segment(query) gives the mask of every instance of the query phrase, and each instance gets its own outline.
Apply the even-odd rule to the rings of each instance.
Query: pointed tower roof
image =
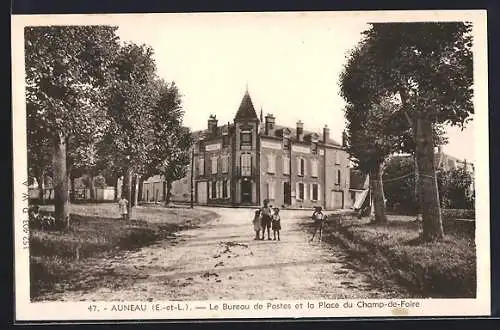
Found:
[[[250,97],[250,95],[247,90],[244,95],[239,108],[238,111],[234,117],[234,120],[242,119],[251,120],[259,120],[255,111],[255,109],[253,106],[252,100]]]

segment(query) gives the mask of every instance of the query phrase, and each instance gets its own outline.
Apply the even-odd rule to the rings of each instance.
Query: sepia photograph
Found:
[[[27,319],[176,318],[345,316],[484,315],[489,313],[489,187],[486,31],[486,11],[219,13],[13,16],[14,168],[17,314]]]

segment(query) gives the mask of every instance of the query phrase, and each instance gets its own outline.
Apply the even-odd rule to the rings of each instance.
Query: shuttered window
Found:
[[[271,154],[269,154],[267,155],[267,159],[268,165],[267,172],[273,174],[275,173],[275,155]]]
[[[251,176],[252,171],[251,169],[252,165],[251,156],[250,154],[242,154],[241,157],[241,175],[244,176]]]
[[[283,174],[289,175],[290,173],[290,158],[288,156],[284,156],[283,159]]]
[[[214,156],[214,157],[211,158],[211,172],[212,174],[216,174],[218,171],[218,158]]]
[[[317,178],[318,176],[318,160],[316,159],[311,159],[311,176]]]

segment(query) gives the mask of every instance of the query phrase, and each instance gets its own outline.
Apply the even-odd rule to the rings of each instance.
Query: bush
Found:
[[[442,218],[445,219],[475,219],[475,209],[441,209]]]

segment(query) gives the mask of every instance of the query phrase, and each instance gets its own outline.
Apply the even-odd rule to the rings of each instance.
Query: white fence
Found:
[[[115,187],[107,187],[105,188],[94,188],[94,200],[99,201],[113,201],[115,198]],[[69,190],[69,195],[73,197],[73,200],[91,200],[92,198],[90,189],[75,189],[73,193]],[[41,199],[40,193],[40,189],[36,188],[29,188],[29,199]],[[44,200],[52,200],[54,197],[54,189],[48,188],[50,189],[44,189]]]

